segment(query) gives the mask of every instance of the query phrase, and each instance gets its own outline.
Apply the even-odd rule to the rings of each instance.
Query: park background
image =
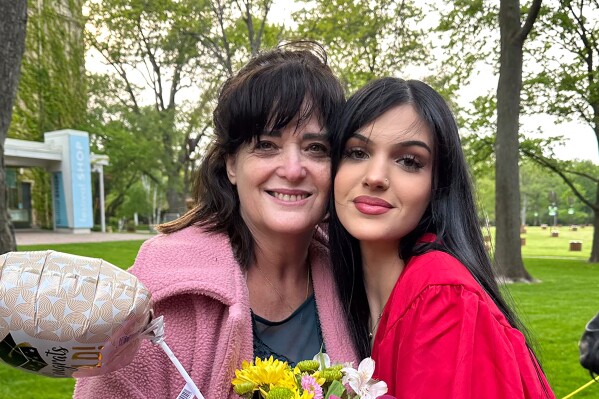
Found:
[[[595,0],[557,1],[411,1],[373,0],[368,2],[347,0],[322,1],[222,0],[28,0],[27,34],[10,125],[0,136],[41,142],[44,132],[68,128],[89,132],[93,152],[109,156],[110,164],[105,168],[106,212],[111,230],[151,230],[153,225],[184,212],[190,200],[191,179],[212,137],[211,114],[220,85],[255,53],[291,39],[312,39],[321,42],[348,95],[372,78],[389,75],[422,79],[437,89],[449,100],[458,119],[461,135],[479,197],[481,229],[492,232],[490,246],[507,280],[529,282],[507,285],[537,339],[549,378],[560,398],[589,378],[577,362],[577,341],[587,320],[599,310],[597,272],[599,257],[599,71],[599,5]],[[24,183],[31,187],[32,227],[51,229],[53,212],[48,172],[38,168],[11,169],[11,185],[0,182],[8,197],[8,206],[19,207]],[[0,398],[68,397],[73,382],[55,381],[0,368]],[[102,257],[124,268],[130,266],[140,242],[132,242],[123,249],[116,243],[54,248],[81,255]],[[505,60],[514,45],[521,50],[521,71]],[[93,175],[95,221],[99,220],[97,177]],[[599,389],[594,385],[575,397],[599,397]],[[570,241],[582,241],[582,251],[570,251]],[[515,95],[505,91],[505,86],[519,88]]]

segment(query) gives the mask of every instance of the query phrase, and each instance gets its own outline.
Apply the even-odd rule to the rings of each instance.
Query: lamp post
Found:
[[[549,200],[551,204],[551,205],[548,206],[548,212],[549,216],[553,216],[553,226],[555,227],[557,224],[557,210],[556,201],[557,197],[555,191],[551,190],[550,192],[549,190]]]
[[[548,212],[549,216],[553,216],[553,226],[556,226],[557,224],[557,210],[558,210],[557,206],[554,205],[556,204],[551,204],[553,205],[548,206]]]
[[[105,197],[104,188],[104,184],[103,167],[109,165],[108,156],[95,154],[91,153],[91,157],[92,171],[97,172],[99,176],[99,189],[100,211],[100,218],[101,232],[104,233],[106,232],[105,212],[105,205],[104,201]]]

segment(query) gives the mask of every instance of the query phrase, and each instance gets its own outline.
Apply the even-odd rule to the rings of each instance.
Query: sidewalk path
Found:
[[[108,233],[92,232],[88,234],[75,234],[51,231],[49,230],[15,230],[17,246],[24,245],[58,244],[69,243],[107,242],[112,241],[146,240],[154,235],[149,233]]]

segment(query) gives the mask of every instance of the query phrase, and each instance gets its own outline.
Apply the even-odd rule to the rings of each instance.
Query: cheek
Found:
[[[341,166],[338,170],[333,184],[334,188],[334,193],[336,198],[339,198],[347,194],[350,189],[352,185],[351,180],[352,173],[347,167]]]
[[[328,194],[331,188],[331,178],[330,163],[325,163],[317,165],[319,166],[313,169],[314,183],[320,191]]]
[[[336,198],[339,198],[343,196],[345,192],[346,188],[344,187],[346,186],[343,177],[338,174],[335,179],[333,186],[334,194]]]
[[[431,185],[426,183],[422,185],[422,191],[415,197],[415,201],[418,207],[418,212],[420,216],[419,220],[424,214],[431,200],[432,196],[431,189]]]

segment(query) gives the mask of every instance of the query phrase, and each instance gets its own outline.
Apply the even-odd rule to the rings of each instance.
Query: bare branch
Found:
[[[211,2],[212,8],[217,17],[217,20],[220,28],[221,34],[222,48],[224,49],[225,53],[224,65],[230,77],[233,74],[232,61],[230,46],[228,40],[226,32],[224,17],[224,8],[221,2],[217,0],[218,8],[214,6],[214,2]],[[215,47],[214,51],[216,52],[218,47]]]
[[[175,102],[176,93],[180,90],[180,84],[181,74],[183,66],[183,63],[180,62],[176,64],[173,74],[171,87],[169,97],[168,109],[174,109],[176,105]]]
[[[582,107],[581,104],[575,103],[573,105],[576,110],[579,114],[581,118],[587,122],[587,124],[592,125],[592,119],[590,119],[587,115],[585,111]]]
[[[584,46],[580,53],[580,57],[586,61],[587,67],[587,75],[590,85],[592,86],[594,80],[594,76],[593,47],[589,39],[589,34],[584,23],[583,10],[585,2],[581,1],[580,6],[580,15],[577,15],[571,4],[572,3],[567,2],[566,5],[570,13],[575,20],[579,28],[576,32],[582,41]],[[584,50],[588,51],[587,52],[586,57],[584,54]]]
[[[566,170],[566,172],[571,174],[586,178],[587,179],[593,181],[591,182],[599,183],[599,178],[598,178],[595,176],[590,175],[587,173],[576,171],[570,170]]]
[[[533,25],[539,14],[541,7],[542,0],[533,0],[527,16],[526,20],[524,24],[521,28],[516,38],[520,43],[524,43],[525,40],[532,29]]]
[[[150,40],[145,34],[141,25],[141,17],[136,21],[139,33],[145,46],[145,52],[151,64],[154,75],[153,79],[156,83],[153,88],[155,94],[156,104],[156,108],[158,111],[166,109],[164,102],[163,96],[163,92],[161,70],[155,55],[155,53],[152,49]]]
[[[129,80],[127,73],[124,68],[122,64],[115,63],[109,62],[115,69],[119,75],[125,83],[125,89],[133,103],[133,108],[135,113],[139,113],[140,109],[133,90],[133,86]]]
[[[256,41],[256,54],[260,49],[263,35],[266,24],[267,17],[270,10],[271,4],[272,6],[272,1],[267,1],[265,4],[264,12],[262,18]],[[252,54],[255,55],[254,51]]]
[[[582,193],[578,190],[571,180],[566,174],[567,173],[579,174],[572,171],[564,171],[559,168],[555,163],[548,159],[525,148],[519,148],[525,155],[538,164],[549,169],[558,175],[570,188],[575,196],[582,202],[589,207],[595,211],[593,212],[599,212],[599,206],[594,204],[584,197]]]
[[[108,52],[105,48],[101,46],[97,40],[93,40],[92,45],[102,56],[106,61],[108,65],[110,65],[123,80],[125,84],[125,90],[128,94],[133,105],[133,109],[135,113],[139,113],[139,106],[135,94],[133,90],[133,86],[130,82],[127,74],[122,64],[119,62],[111,58]]]

